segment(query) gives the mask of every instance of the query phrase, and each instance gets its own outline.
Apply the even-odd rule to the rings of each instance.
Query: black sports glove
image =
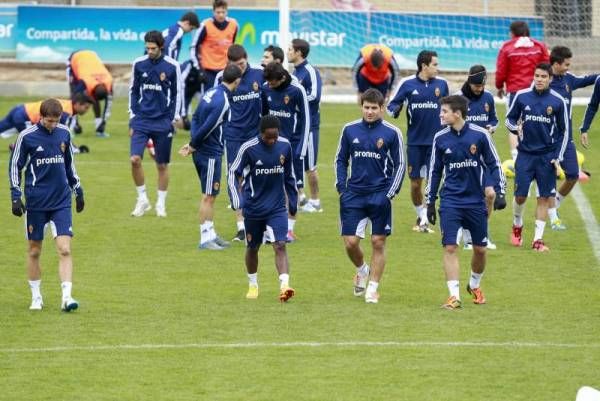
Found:
[[[85,204],[83,194],[79,194],[81,195],[77,195],[75,201],[76,199],[76,211],[77,213],[81,213],[84,209]]]
[[[435,203],[433,203],[427,205],[427,218],[429,222],[433,225],[435,225],[436,221],[436,216],[437,218],[436,212]]]
[[[506,208],[507,204],[505,197],[505,194],[501,193],[498,193],[494,201],[494,205],[493,206],[494,210],[501,210]]]
[[[12,202],[12,214],[18,217],[21,217],[25,211],[25,207],[20,197],[17,199],[13,199]]]

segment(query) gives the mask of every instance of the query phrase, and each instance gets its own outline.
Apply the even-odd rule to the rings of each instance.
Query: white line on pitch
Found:
[[[590,243],[596,258],[600,263],[600,227],[593,212],[590,204],[585,195],[578,185],[576,185],[571,192],[574,200],[585,226]]]
[[[0,348],[0,353],[43,353],[81,351],[90,351],[143,350],[180,349],[236,349],[241,348],[248,349],[271,348],[345,348],[368,347],[395,348],[499,348],[570,349],[593,349],[600,348],[600,343],[583,344],[567,343],[509,342],[403,342],[396,341],[382,342],[359,341],[350,341],[346,342],[259,342],[237,343],[199,343],[177,344],[126,344],[104,345],[70,346],[45,347],[37,348]]]

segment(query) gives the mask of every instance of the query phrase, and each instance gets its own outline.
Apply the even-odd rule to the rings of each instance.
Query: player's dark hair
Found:
[[[247,53],[244,47],[238,44],[233,44],[228,48],[227,52],[227,56],[228,60],[232,62],[236,62],[242,59],[247,59],[248,57]]]
[[[108,94],[108,90],[105,84],[101,83],[96,86],[93,91],[93,95],[96,100],[103,100],[107,98]]]
[[[284,68],[281,64],[275,62],[271,62],[266,66],[264,68],[263,74],[265,81],[282,80],[285,76],[286,72]]]
[[[274,60],[279,60],[280,63],[283,63],[285,56],[282,48],[281,48],[277,46],[270,45],[263,50],[269,52],[272,54]]]
[[[195,12],[191,11],[186,13],[180,18],[181,23],[182,22],[188,22],[190,26],[197,28],[200,26],[199,20],[197,15]]]
[[[537,70],[539,69],[547,72],[551,78],[553,75],[551,65],[548,63],[540,63],[536,65],[535,69]]]
[[[385,58],[382,50],[380,49],[374,49],[371,54],[370,57],[371,64],[377,69],[379,69],[383,64],[385,60]]]
[[[527,22],[523,21],[513,21],[510,26],[510,31],[515,37],[519,37],[530,36],[530,31]]]
[[[383,94],[377,89],[373,88],[369,88],[363,93],[362,94],[360,99],[361,101],[361,105],[365,103],[365,102],[377,104],[380,106],[383,106],[385,100]]]
[[[80,104],[84,104],[86,103],[93,104],[95,103],[94,99],[89,96],[83,92],[74,93],[71,99],[73,103]]]
[[[418,54],[417,61],[417,72],[421,72],[423,64],[428,65],[430,64],[433,58],[434,57],[438,57],[437,52],[428,50],[423,50]]]
[[[452,112],[460,111],[463,119],[465,119],[467,115],[468,107],[468,100],[464,96],[458,95],[452,95],[444,97],[440,100],[440,105],[446,105],[450,108]]]
[[[223,8],[227,9],[228,8],[228,4],[227,1],[223,0],[214,0],[213,3],[213,10],[215,10],[218,8]]]
[[[467,81],[469,84],[480,85],[485,84],[487,76],[486,72],[486,68],[482,65],[474,65],[470,67]]]
[[[260,125],[260,132],[262,133],[266,131],[267,129],[274,128],[280,129],[280,123],[279,119],[275,116],[271,115],[266,115],[262,117],[261,116]]]
[[[236,65],[232,64],[228,64],[223,71],[223,82],[228,83],[233,83],[234,81],[242,76],[242,72],[240,68]]]
[[[562,64],[565,60],[573,57],[572,51],[567,47],[565,46],[556,46],[552,48],[550,55],[550,63],[551,65],[555,63]]]
[[[306,40],[297,38],[292,40],[291,44],[294,51],[299,51],[304,59],[306,59],[310,51],[310,45]]]
[[[144,42],[147,43],[155,43],[158,47],[162,49],[164,45],[164,39],[161,32],[154,30],[146,32],[146,33],[144,37]]]
[[[62,115],[63,109],[61,103],[57,99],[51,98],[45,100],[41,103],[40,110],[40,115],[43,117],[53,117],[58,118]]]

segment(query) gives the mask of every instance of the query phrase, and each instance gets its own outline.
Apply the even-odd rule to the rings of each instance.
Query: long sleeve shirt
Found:
[[[229,115],[230,105],[229,99],[231,95],[230,91],[223,83],[205,93],[193,115],[191,125],[191,139],[190,144],[199,152],[205,155],[216,156],[222,155],[223,151],[222,125]]]
[[[569,72],[563,75],[554,75],[549,87],[554,90],[565,99],[568,108],[569,122],[569,140],[572,140],[572,101],[573,91],[585,87],[589,86],[594,84],[598,76],[597,74],[582,76],[577,76]]]
[[[589,131],[591,124],[598,109],[600,102],[600,76],[595,81],[594,88],[593,92],[585,112],[584,119],[581,127],[579,132],[586,133]]]
[[[310,121],[310,128],[318,128],[320,123],[320,104],[322,89],[322,82],[319,70],[313,66],[305,60],[295,67],[293,75],[297,78],[299,82],[305,89],[309,105]]]

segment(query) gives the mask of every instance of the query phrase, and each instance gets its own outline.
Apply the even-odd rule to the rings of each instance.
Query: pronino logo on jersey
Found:
[[[465,159],[464,161],[458,162],[449,163],[449,170],[451,170],[461,168],[478,167],[478,163],[476,160],[470,159]]]
[[[486,114],[478,114],[480,115],[475,115],[467,116],[466,121],[469,122],[487,122],[488,120],[488,115]]]
[[[64,157],[61,155],[51,156],[53,157],[42,158],[36,159],[36,167],[46,164],[64,164]]]
[[[41,145],[36,148],[36,152],[43,152],[44,150],[44,149]]]
[[[232,97],[233,101],[234,102],[247,101],[251,100],[258,99],[260,98],[260,94],[257,92],[247,92],[249,93],[239,95],[235,95]]]
[[[381,154],[378,153],[373,151],[357,151],[359,150],[355,151],[353,157],[356,158],[368,158],[381,159]]]
[[[142,86],[142,90],[149,90],[158,91],[162,91],[162,86],[159,84],[154,84],[144,83]]]
[[[269,115],[270,115],[283,118],[291,118],[292,114],[289,112],[282,110],[269,110]]]
[[[412,110],[417,109],[438,109],[438,103],[430,101],[426,101],[428,102],[411,103],[411,108]]]
[[[284,167],[280,165],[278,165],[271,168],[257,168],[255,171],[255,175],[268,175],[283,174],[284,172]]]
[[[552,121],[550,117],[538,115],[526,115],[525,118],[525,122],[529,121],[545,123],[550,124]]]

